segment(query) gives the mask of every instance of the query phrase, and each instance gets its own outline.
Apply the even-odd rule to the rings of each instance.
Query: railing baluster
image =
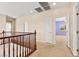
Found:
[[[23,43],[22,41],[23,44],[22,51],[22,55],[24,58],[24,36],[22,36]]]
[[[8,46],[8,55],[10,58],[10,38],[8,38],[9,45]]]
[[[29,42],[29,46],[28,49],[29,49],[28,53],[30,53],[30,34],[29,36],[29,40],[28,38]]]
[[[26,51],[26,46],[25,49],[25,58],[27,56]]]
[[[24,42],[25,52],[25,58],[27,56],[26,51],[27,53],[26,48],[26,42]],[[25,37],[24,40],[26,37],[25,35]]]
[[[17,47],[16,45],[17,51],[17,55],[16,55],[18,58],[18,37],[16,37],[17,41]]]
[[[14,47],[14,36],[13,39],[13,58],[15,56],[14,53],[15,52]]]
[[[27,57],[28,55],[28,51],[29,47],[27,45],[29,45],[29,43],[29,41],[26,43],[28,43],[26,46],[28,47],[26,47],[27,51]],[[28,35],[27,34],[27,36],[28,36]]]
[[[5,58],[5,39],[3,39],[3,55]]]
[[[20,37],[20,58],[21,56],[21,35]]]
[[[15,57],[15,52],[17,57],[20,56],[20,57],[24,56],[22,57],[26,56],[30,56],[28,55],[35,50],[36,50],[36,30],[35,33],[31,33],[22,35],[18,35],[14,36],[6,37],[4,35],[5,34],[3,30],[3,38],[2,37],[3,41],[3,56],[5,57],[6,56],[5,51],[5,49],[6,45],[5,47],[6,40],[5,40],[7,37],[8,41],[8,56],[10,57],[11,56],[10,53],[11,55],[10,50],[11,46],[10,45],[11,42],[10,41],[11,38],[13,42],[13,47],[12,45],[13,49],[13,57]],[[29,35],[33,34],[34,36],[34,44],[33,42],[34,46],[33,44],[33,50],[31,50],[32,46],[31,48],[31,36]],[[25,40],[27,36],[27,38],[28,38],[26,43],[25,41],[27,40]],[[14,44],[16,43],[17,44],[15,48],[15,45]],[[14,49],[16,48],[16,50]],[[20,47],[20,51],[19,49]],[[16,39],[16,40],[15,41],[15,39]]]
[[[28,47],[27,49],[27,57],[28,55]]]
[[[5,34],[3,30],[3,55],[5,58],[5,41],[4,34]]]
[[[34,42],[35,46],[35,51],[37,49],[36,44],[36,29],[34,35],[35,33],[35,44]]]

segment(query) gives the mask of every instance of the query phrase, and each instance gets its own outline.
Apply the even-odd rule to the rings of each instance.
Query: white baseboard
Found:
[[[37,40],[37,42],[41,42],[46,43],[56,44],[57,43],[49,42],[49,41]]]
[[[67,45],[67,47],[72,51],[70,52],[74,55],[72,56],[77,56],[78,54],[77,55],[77,50],[73,50],[72,48]]]

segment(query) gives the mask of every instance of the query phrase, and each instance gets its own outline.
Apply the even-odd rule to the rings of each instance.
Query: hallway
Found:
[[[70,50],[68,49],[70,48],[67,48],[65,40],[65,37],[56,36],[58,37],[56,37],[57,43],[56,45],[52,45],[48,43],[37,42],[37,51],[32,54],[31,57],[72,57],[73,56]]]

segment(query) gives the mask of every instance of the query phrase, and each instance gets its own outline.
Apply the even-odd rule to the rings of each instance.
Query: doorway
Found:
[[[9,36],[10,34],[11,36],[12,27],[12,23],[10,22],[6,22],[5,32],[8,32],[5,34]]]
[[[7,22],[6,25],[6,30],[4,31],[11,31],[12,30],[12,26],[11,22]]]
[[[56,23],[55,24],[56,30],[55,30],[56,42],[57,43],[63,44],[63,42],[66,46],[67,42],[66,44],[67,41],[66,36],[66,17],[58,17],[60,18],[56,18]]]

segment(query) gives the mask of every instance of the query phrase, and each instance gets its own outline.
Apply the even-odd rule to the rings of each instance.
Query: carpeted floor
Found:
[[[56,39],[56,44],[55,45],[47,43],[39,42],[37,42],[37,51],[36,51],[29,57],[72,57],[73,56],[71,52],[67,46],[66,45],[65,37],[63,36],[57,36]]]

